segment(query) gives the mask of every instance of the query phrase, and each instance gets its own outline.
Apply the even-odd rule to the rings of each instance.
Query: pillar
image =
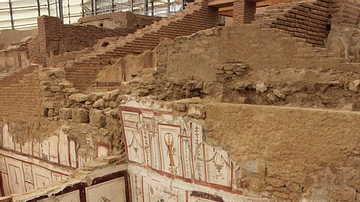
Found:
[[[256,3],[255,1],[239,0],[233,3],[233,25],[249,24],[253,21],[255,20],[256,7]]]

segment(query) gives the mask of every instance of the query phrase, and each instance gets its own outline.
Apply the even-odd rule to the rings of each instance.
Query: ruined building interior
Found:
[[[360,201],[360,126],[357,122],[360,117],[360,30],[360,3],[356,0],[196,0],[192,2],[175,2],[180,9],[162,16],[133,12],[117,11],[81,17],[77,22],[69,24],[65,16],[39,15],[36,29],[0,30],[0,202],[40,201],[83,202],[245,202],[292,201],[297,202]],[[151,8],[157,1],[144,2]]]

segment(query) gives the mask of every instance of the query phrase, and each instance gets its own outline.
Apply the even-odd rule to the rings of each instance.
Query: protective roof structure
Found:
[[[63,19],[64,23],[68,24],[72,23],[76,23],[78,19],[84,16],[105,13],[124,11],[131,11],[138,14],[147,15],[155,15],[166,16],[179,10],[184,5],[184,1],[180,0],[0,0],[0,30],[5,29],[22,29],[31,28],[37,25],[37,17],[42,15],[55,16]]]

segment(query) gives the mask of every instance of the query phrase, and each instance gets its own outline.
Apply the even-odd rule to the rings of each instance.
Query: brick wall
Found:
[[[142,15],[137,15],[130,12],[115,12],[117,13],[104,14],[92,16],[84,17],[80,19],[79,18],[78,24],[81,25],[93,25],[98,27],[109,28],[113,29],[114,28],[141,28],[147,25],[150,25],[152,22],[157,21],[161,19],[161,17],[146,16]]]
[[[240,0],[235,2],[234,1],[233,10],[233,24],[235,25],[248,24],[255,20],[256,6],[256,2],[251,2],[244,0]]]
[[[285,31],[293,36],[301,38],[306,39],[306,42],[311,44],[315,46],[323,46],[329,30],[327,30],[327,25],[330,21],[330,17],[329,9],[330,5],[329,0],[318,0],[317,2],[309,3],[301,3],[293,8],[281,17],[278,17],[274,23],[273,21],[270,27],[281,29]]]
[[[52,17],[46,16],[42,16],[38,18],[38,35],[30,42],[29,47],[30,58],[32,62],[40,64],[47,67],[48,59],[51,55],[59,55],[65,52],[79,51],[87,47],[92,47],[100,39],[107,37],[124,36],[137,30],[135,27],[118,28],[114,29],[101,28],[94,26],[90,26],[64,25],[59,18]]]
[[[36,70],[36,66],[32,66],[27,68],[8,76],[4,78],[0,79],[0,104],[1,108],[0,113],[0,117],[15,119],[25,120],[29,119],[33,119],[40,116],[42,111],[40,96],[39,79],[38,74]]]

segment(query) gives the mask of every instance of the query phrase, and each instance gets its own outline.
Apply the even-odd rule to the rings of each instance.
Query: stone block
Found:
[[[102,98],[103,94],[104,93],[93,93],[88,96],[88,101],[92,101],[93,102]]]
[[[94,109],[90,111],[90,125],[96,127],[101,128],[105,126],[106,124],[106,118],[103,112],[101,111],[103,110],[101,110]]]
[[[72,109],[70,108],[60,108],[59,113],[60,118],[64,120],[67,120],[72,118]]]
[[[111,92],[107,92],[103,94],[103,98],[106,102],[107,101],[111,100]]]
[[[71,100],[75,100],[74,101],[79,103],[80,102],[84,102],[88,99],[88,95],[83,94],[79,93],[75,93],[77,94],[73,94],[69,96],[70,101]]]
[[[194,104],[190,104],[188,108],[187,114],[192,117],[199,119],[204,119],[206,117],[205,108],[203,105]]]
[[[89,121],[89,111],[85,109],[73,109],[72,112],[72,118],[75,123],[88,123]]]
[[[256,92],[258,93],[262,93],[266,92],[268,88],[267,87],[264,83],[259,83],[255,85]]]
[[[51,69],[46,73],[48,77],[53,78],[65,78],[65,73],[62,69],[58,69],[54,68],[55,69]]]
[[[96,101],[93,105],[94,108],[101,109],[105,107],[105,101],[102,99],[100,99]]]
[[[360,80],[355,80],[349,83],[349,90],[355,93],[359,92]]]
[[[116,99],[120,93],[120,90],[116,89],[116,90],[111,91],[110,98],[112,100],[116,100]]]

